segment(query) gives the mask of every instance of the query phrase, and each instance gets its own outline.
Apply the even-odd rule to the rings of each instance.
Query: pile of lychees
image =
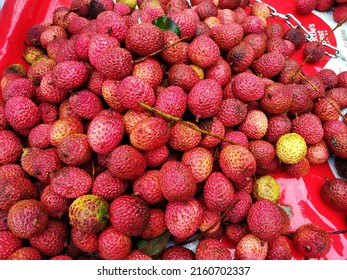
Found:
[[[294,52],[301,51],[309,64],[321,61],[325,48],[317,43],[307,43],[304,33],[299,29],[289,28],[284,22],[268,21],[270,9],[258,1],[250,6],[247,0],[137,0],[72,0],[70,7],[58,7],[53,13],[52,22],[35,25],[28,30],[23,56],[28,65],[14,64],[6,68],[1,79],[2,100],[0,104],[0,259],[291,259],[293,246],[305,258],[323,258],[330,250],[331,240],[326,230],[312,223],[292,229],[288,213],[278,205],[281,189],[272,172],[286,171],[292,178],[305,176],[312,165],[325,163],[331,153],[341,159],[347,158],[347,126],[339,111],[347,106],[347,71],[338,74],[327,68],[312,76],[304,75],[298,62],[290,58]],[[325,201],[341,198],[347,185],[343,180],[338,191],[322,191]],[[194,252],[183,245],[198,239],[197,247]],[[235,254],[231,254],[222,236],[236,247]]]

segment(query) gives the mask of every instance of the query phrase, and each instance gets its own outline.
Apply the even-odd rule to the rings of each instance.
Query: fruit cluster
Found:
[[[321,46],[316,43],[308,44],[300,29],[290,29],[280,22],[267,22],[271,12],[265,4],[257,2],[250,7],[247,0],[192,0],[191,4],[184,0],[96,0],[72,0],[70,7],[57,7],[53,13],[52,22],[35,25],[28,30],[23,56],[29,66],[14,64],[6,68],[1,78],[0,126],[0,259],[284,259],[292,259],[292,241],[296,250],[307,258],[322,258],[330,251],[331,241],[326,231],[316,225],[308,224],[292,229],[288,214],[278,205],[281,189],[271,173],[283,170],[293,177],[301,177],[307,174],[312,164],[323,164],[332,153],[341,159],[347,159],[347,128],[339,110],[347,107],[347,71],[337,74],[329,69],[321,70],[317,75],[307,76],[301,70],[301,65],[290,57],[296,50],[303,49],[308,63],[315,63],[322,58]],[[221,236],[226,237],[236,248],[235,256],[231,254]],[[199,240],[195,253],[182,245],[194,240]],[[326,201],[333,200],[336,192],[321,192]]]
[[[345,0],[295,0],[296,4],[296,11],[298,14],[305,15],[310,13],[314,10],[320,11],[321,12],[325,12],[330,10],[333,8],[332,12],[333,16],[333,19],[337,22],[345,21],[347,16],[347,1]]]

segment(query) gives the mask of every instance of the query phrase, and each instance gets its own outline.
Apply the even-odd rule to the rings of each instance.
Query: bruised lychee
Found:
[[[146,239],[152,239],[157,237],[163,234],[167,229],[165,222],[165,214],[164,210],[157,208],[151,208],[150,211],[150,217],[149,221],[148,226],[141,234],[141,238]]]
[[[304,46],[303,55],[304,59],[309,63],[316,63],[323,59],[325,52],[325,47],[321,44],[316,43],[318,42],[307,42]]]
[[[255,173],[256,167],[256,163],[255,159],[253,155],[249,150],[242,146],[238,145],[230,145],[222,149],[219,158],[219,163],[222,170],[225,175],[230,179],[236,182],[243,182],[248,179]]]
[[[120,232],[129,236],[137,236],[141,235],[148,226],[150,218],[150,211],[148,205],[140,198],[135,196],[127,195],[122,195],[115,199],[114,199],[110,205],[109,214],[110,212],[110,221],[113,227]]]
[[[96,176],[93,183],[91,193],[95,195],[99,196],[108,201],[110,201],[124,193],[128,186],[128,182],[124,180],[122,180],[112,175],[110,171],[109,170],[105,170],[105,171]]]
[[[196,250],[196,259],[199,260],[231,260],[231,255],[229,250],[227,246],[220,241],[216,239],[212,238],[208,238],[201,240],[198,244]]]
[[[159,183],[164,197],[169,201],[185,201],[191,199],[195,195],[196,189],[196,182],[192,173],[190,169],[186,165],[182,163],[177,161],[172,160],[165,163],[160,170]]]
[[[181,87],[184,91],[188,93],[200,80],[198,75],[194,69],[188,65],[181,63],[173,65],[170,69],[169,68],[167,79],[170,86],[177,86]]]
[[[287,90],[286,91],[286,86],[280,83],[273,83],[265,87],[265,93],[263,97],[261,98],[260,103],[262,109],[266,112],[270,114],[277,114],[275,115],[286,113],[289,109],[292,103],[292,97],[293,99],[292,92]]]
[[[92,155],[92,150],[89,145],[87,136],[84,134],[72,134],[64,138],[57,147],[58,156],[62,162],[68,165],[80,165],[88,162]]]
[[[80,168],[71,166],[61,168],[52,175],[51,184],[55,192],[60,195],[66,198],[76,198],[86,194],[90,191],[92,184],[92,179],[90,175],[84,170]]]
[[[326,231],[319,226],[314,224],[304,224],[297,229],[294,234],[294,246],[300,253],[306,257],[311,258],[320,258],[325,256],[329,251],[331,247],[331,241],[329,236]]]
[[[191,61],[196,65],[202,68],[207,68],[215,64],[218,60],[220,56],[220,50],[217,44],[211,38],[204,36],[200,36],[193,39],[193,41],[189,44],[188,51],[188,55]]]
[[[216,115],[219,109],[222,102],[223,94],[222,89],[220,85],[216,80],[212,79],[205,79],[198,82],[191,90],[188,95],[188,107],[191,112],[198,118],[207,118],[212,117]]]
[[[138,23],[129,28],[127,32],[125,40],[126,48],[132,52],[138,55],[143,56],[147,56],[153,53],[162,48],[163,44],[163,31],[154,25],[150,23]]]
[[[262,240],[269,241],[280,235],[282,227],[282,216],[280,212],[279,208],[274,202],[264,199],[263,200],[259,200],[253,204],[249,210],[247,218],[247,222],[250,232]]]
[[[102,197],[95,195],[91,194],[87,194],[77,197],[79,198],[75,199],[69,207],[69,221],[72,226],[83,232],[89,232],[94,233],[99,232],[105,228],[107,224],[109,216],[108,214],[109,208],[108,203]]]
[[[165,222],[170,233],[175,237],[184,239],[189,237],[193,235],[197,230],[202,220],[203,214],[203,210],[201,204],[195,199],[194,198],[184,201],[173,201],[168,203],[165,212]]]
[[[210,120],[205,120],[201,122],[200,122],[199,126],[200,128],[210,132],[221,137],[224,137],[225,133],[225,128],[222,122],[216,117],[215,117]],[[203,135],[200,144],[203,147],[208,149],[217,146],[221,141],[221,140],[215,137],[213,137],[209,135]]]
[[[129,135],[130,139],[130,143],[136,148],[140,150],[153,150],[158,148],[166,144],[170,137],[170,131],[166,121],[161,118],[157,117],[150,117],[146,118],[138,123],[136,125]]]
[[[227,55],[226,60],[228,62],[233,73],[240,73],[245,71],[252,63],[253,62],[256,55],[254,50],[251,44],[245,41],[240,43],[234,47],[229,51]]]
[[[28,148],[24,150],[24,151],[21,157],[21,165],[26,172],[30,175],[36,178],[45,183],[49,183],[51,179],[51,175],[56,171],[60,169],[61,165],[56,149],[46,149],[32,148]]]
[[[228,209],[233,201],[234,197],[234,189],[233,185],[223,173],[219,172],[213,172],[207,179],[204,185],[203,190],[203,195],[204,201],[207,207],[212,210],[219,212],[220,211],[224,211]]]
[[[27,199],[16,202],[10,209],[8,213],[7,219],[7,223],[10,230],[15,236],[22,238],[30,238],[36,236],[45,230],[47,226],[48,222],[48,213],[46,207],[40,202],[36,200],[32,199]]]
[[[247,113],[247,108],[245,104],[240,99],[234,98],[229,98],[227,99],[222,101],[221,105],[217,114],[217,118],[222,122],[225,127],[229,127],[237,125],[244,121],[246,117]]]
[[[114,150],[120,143],[123,137],[124,133],[124,126],[122,120],[114,115],[110,112],[103,111],[93,118],[88,127],[87,134],[88,142],[91,148],[96,152],[100,154],[106,154]]]
[[[111,173],[115,176],[121,179],[135,179],[141,176],[144,172],[146,168],[146,161],[145,157],[141,154],[139,150],[138,150],[132,146],[128,145],[120,145],[111,152],[107,160],[107,166]]]

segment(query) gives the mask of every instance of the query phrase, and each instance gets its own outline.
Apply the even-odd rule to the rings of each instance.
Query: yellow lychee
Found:
[[[297,163],[302,160],[305,156],[307,152],[307,145],[303,137],[296,133],[286,133],[279,138],[276,143],[276,154],[280,161],[287,164],[293,164]]]
[[[265,199],[269,200],[275,203],[277,203],[279,199],[280,195],[280,187],[278,183],[275,178],[269,175],[264,175],[256,179],[253,185],[253,194],[256,200]]]

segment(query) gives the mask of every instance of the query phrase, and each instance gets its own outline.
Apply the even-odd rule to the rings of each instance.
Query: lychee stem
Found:
[[[144,57],[142,57],[138,59],[134,60],[134,63],[138,63],[144,61],[146,59],[159,53],[162,51],[174,46],[179,43],[183,41],[189,37],[184,36],[186,37],[183,37],[177,41],[176,41],[173,43],[156,51],[155,52],[148,55]]]
[[[190,123],[183,120],[175,116],[165,113],[146,104],[142,102],[139,102],[138,105],[144,108],[149,111],[150,111],[167,119],[171,121],[179,123],[194,130],[199,132],[216,138],[220,140],[234,145],[238,145],[237,143],[225,138],[221,136],[195,126]]]
[[[326,232],[329,234],[343,234],[347,233],[347,229],[343,229],[345,230],[339,230],[331,232]]]
[[[325,95],[324,93],[322,96],[331,106],[332,106],[334,110],[338,112],[341,117],[346,121],[347,121],[346,117],[342,114],[340,110],[334,106],[334,105]],[[318,92],[319,90],[316,86],[301,73],[298,74],[313,88],[313,89]]]

